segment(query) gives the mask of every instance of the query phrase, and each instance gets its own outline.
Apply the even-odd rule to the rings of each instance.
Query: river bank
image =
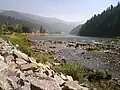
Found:
[[[82,66],[86,66],[79,61],[82,60],[79,58],[78,60],[78,55],[77,53],[81,53],[81,55],[79,55],[80,58],[81,56],[86,58],[86,60],[90,61],[92,61],[92,58],[93,57],[89,58],[87,53],[89,53],[91,54],[89,56],[93,56],[92,55],[91,53],[95,54],[97,52],[99,52],[101,57],[101,53],[100,53],[103,47],[102,46],[100,50],[100,44],[99,48],[96,48],[98,44],[96,44],[96,45],[92,43],[90,44],[81,43],[77,44],[79,43],[63,40],[65,41],[53,40],[46,40],[48,41],[42,40],[29,40],[25,38],[26,37],[19,35],[15,35],[17,36],[7,36],[3,37],[9,42],[10,40],[16,47],[17,48],[27,54],[27,57],[29,54],[29,57],[34,57],[34,61],[36,62],[37,66],[42,65],[42,67],[48,69],[45,69],[46,73],[45,74],[51,78],[53,79],[54,74],[57,74],[58,76],[57,81],[59,81],[58,83],[60,83],[60,88],[64,88],[61,85],[61,80],[67,82],[61,78],[61,72],[63,73],[62,75],[66,76],[62,78],[66,79],[65,78],[67,75],[72,76],[73,80],[75,80],[79,81],[79,85],[80,85],[83,87],[88,87],[84,90],[88,89],[93,90],[119,90],[120,86],[118,80],[116,79],[112,79],[110,74],[102,69],[101,71],[96,70],[93,66],[93,68],[89,67],[87,68]],[[66,85],[71,85],[66,87],[69,88],[69,89],[62,89],[63,90],[69,90],[71,87],[74,90],[80,90],[77,88],[82,88],[78,86],[78,81],[77,83],[73,81]],[[104,49],[102,53],[111,53],[110,56],[114,53],[115,54],[116,54],[115,52],[107,51]],[[98,65],[96,63],[92,62],[94,64],[92,65],[91,64],[89,61],[87,67],[88,66]],[[40,85],[34,83],[34,86],[38,86],[41,88],[42,88],[40,83]],[[28,75],[30,75],[30,77],[35,74],[37,73],[33,71],[33,73]],[[59,88],[59,85],[58,87],[55,86],[51,88]],[[83,59],[83,62],[86,63],[85,59]],[[46,83],[45,86],[42,82],[42,86],[44,86],[46,87]],[[74,85],[75,84],[79,87],[74,87]],[[39,83],[39,79],[35,79],[33,80],[37,80]],[[50,68],[50,69],[47,68],[47,66],[51,67]],[[47,89],[42,89],[44,90],[48,90],[49,86]],[[38,70],[41,67],[37,67]],[[52,73],[53,70],[56,73]],[[76,63],[78,62],[79,62],[82,64]],[[48,85],[52,85],[50,84],[48,83]],[[54,83],[55,82],[51,83],[54,84]],[[20,47],[22,46],[23,48]],[[29,85],[30,87],[30,82]],[[97,56],[98,53],[96,55]],[[76,60],[75,58],[76,56]],[[74,60],[75,62],[73,62]],[[40,69],[39,71],[41,71]],[[23,74],[25,74],[24,72]],[[36,76],[34,77],[36,78]],[[42,80],[44,80],[43,78]],[[64,83],[63,85],[65,85]],[[15,57],[16,59],[16,56]],[[28,71],[29,73],[29,70]],[[31,78],[30,79],[31,81]],[[59,77],[59,80],[58,79]],[[70,79],[71,81],[71,78]],[[76,88],[78,89],[75,89]]]
[[[57,65],[53,62],[51,63],[47,61],[46,61],[43,63],[37,61],[39,60],[37,60],[31,56],[28,56],[28,54],[26,54],[20,51],[18,47],[20,47],[18,43],[26,43],[26,45],[28,45],[28,41],[31,42],[28,40],[23,38],[22,36],[18,39],[18,37],[16,36],[9,36],[9,38],[8,39],[6,35],[5,38],[8,41],[6,41],[1,38],[0,39],[0,90],[72,90],[89,90],[89,88],[81,84],[77,81],[73,80],[73,78],[72,76],[54,71],[52,63],[55,67]],[[49,56],[45,56],[44,55],[42,59],[40,55],[40,57],[42,60],[43,61]],[[15,45],[14,45],[8,40],[10,40],[15,43],[17,44]],[[21,41],[25,40],[24,41],[24,42]],[[17,39],[17,42],[14,41],[16,41]]]
[[[120,72],[119,74],[120,68],[120,64],[119,57],[120,59],[119,48],[119,44],[116,45],[117,42],[114,41],[114,44],[108,44],[101,42],[96,42],[87,44],[83,43],[79,43],[68,41],[60,41],[52,40],[54,41],[48,40],[33,40],[32,39],[33,43],[31,47],[36,52],[42,51],[51,53],[51,51],[54,55],[54,59],[57,60],[75,60],[79,62],[84,66],[91,69],[96,69],[105,70],[109,72],[112,76],[113,78],[120,79]]]
[[[114,81],[114,80],[118,82],[119,84],[120,75],[119,71],[120,66],[119,65],[120,61],[119,60],[120,56],[119,49],[119,41],[115,39],[115,40],[102,41],[102,40],[96,42],[90,43],[80,43],[72,41],[60,40],[32,40],[32,42],[31,49],[37,52],[41,51],[42,52],[46,52],[52,54],[54,57],[54,61],[59,61],[59,62],[63,61],[64,62],[69,61],[73,61],[78,62],[88,70],[88,79],[92,77],[93,81],[91,82],[91,80],[89,81],[87,81],[87,83],[89,86],[88,82],[92,83],[95,87],[99,87],[96,89],[101,90],[115,90],[112,88],[113,89],[108,89],[108,87],[110,87],[105,85],[110,85],[109,79]],[[103,85],[101,85],[101,83],[102,81]],[[117,89],[116,86],[115,88]],[[107,78],[108,80],[106,80]],[[111,83],[113,83],[112,81]],[[108,83],[109,81],[109,84]]]

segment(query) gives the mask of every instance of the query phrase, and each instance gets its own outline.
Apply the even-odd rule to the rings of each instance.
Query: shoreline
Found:
[[[116,67],[116,64],[119,63],[120,63],[118,59],[119,57],[119,53],[118,53],[114,51],[108,50],[102,49],[104,50],[99,50],[102,48],[100,47],[105,48],[106,46],[107,45],[102,45],[105,47],[102,47],[101,44],[92,44],[94,43],[88,44],[79,44],[75,42],[71,42],[58,40],[57,42],[57,40],[53,41],[49,40],[32,40],[33,43],[34,41],[34,46],[33,44],[32,49],[36,49],[39,53],[39,50],[42,51],[50,53],[53,53],[54,55],[54,60],[70,60],[68,61],[74,60],[81,63],[84,66],[88,68],[93,69],[104,70],[109,71],[110,74],[112,74],[113,78],[120,79],[118,71],[120,71],[115,69],[120,69],[117,67],[120,67],[120,66]],[[111,68],[111,62],[114,62],[114,64]],[[114,69],[112,68],[115,67]],[[116,58],[116,62],[115,60]],[[113,72],[114,70],[114,74]],[[89,50],[90,49],[92,50]]]
[[[91,89],[96,88],[99,90],[98,88],[102,88],[100,90],[106,90],[106,88],[107,87],[113,88],[117,88],[114,90],[119,90],[120,86],[120,83],[118,79],[116,78],[111,78],[111,74],[103,70],[98,70],[89,68],[83,67],[84,66],[96,66],[98,62],[90,62],[91,61],[97,61],[95,60],[97,59],[93,60],[92,54],[95,58],[98,58],[98,61],[100,61],[99,58],[103,59],[104,61],[103,56],[109,59],[110,56],[111,58],[111,54],[113,58],[117,54],[110,51],[101,52],[101,50],[104,51],[106,47],[107,46],[105,45],[102,45],[105,46],[105,47],[100,47],[101,45],[91,43],[89,44],[84,43],[80,43],[68,41],[54,40],[56,41],[50,40],[45,41],[43,40],[29,40],[24,34],[23,36],[21,35],[16,34],[16,35],[7,36],[3,36],[3,38],[9,42],[10,40],[14,46],[15,45],[17,49],[23,51],[28,57],[29,55],[32,60],[32,62],[38,66],[41,66],[41,64],[44,70],[44,67],[50,67],[50,73],[52,73],[51,70],[58,74],[57,77],[62,73],[62,77],[64,74],[66,78],[67,75],[72,76],[73,80],[77,80],[78,81],[77,84],[82,85],[80,86],[86,87]],[[103,84],[107,86],[106,87],[101,87],[101,83],[103,85]],[[51,74],[53,75],[49,78],[53,78],[54,74]],[[73,85],[75,84],[75,81],[72,81]],[[48,72],[45,73],[48,75],[49,70],[47,69]],[[97,57],[98,56],[97,54],[99,53],[99,57]],[[77,58],[76,60],[73,60],[73,59]],[[81,60],[83,62],[81,65]],[[35,74],[33,73],[34,74],[29,74],[31,75]],[[32,56],[34,58],[31,58]],[[98,47],[100,48],[95,48]],[[102,54],[102,57],[100,57],[101,56]],[[37,80],[39,81],[38,78]],[[112,87],[110,86],[113,85]],[[108,55],[106,56],[104,55]],[[74,58],[72,59],[70,58]],[[77,60],[78,58],[79,60]],[[79,61],[80,63],[78,63]],[[58,79],[57,81],[59,81]],[[75,88],[77,88],[76,86]],[[109,55],[109,57],[108,56]]]

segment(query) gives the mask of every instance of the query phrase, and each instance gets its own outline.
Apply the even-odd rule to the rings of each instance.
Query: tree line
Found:
[[[102,37],[109,37],[120,36],[120,3],[118,2],[117,6],[113,7],[115,6],[112,6],[112,5],[105,10],[100,14],[96,15],[96,14],[82,26],[79,32],[79,35],[85,36],[89,36]]]
[[[8,16],[2,15],[0,15],[0,33],[3,34],[15,32],[20,33],[29,33],[33,32],[33,29],[37,31],[38,29],[40,33],[45,33],[46,31],[45,27],[44,29],[43,26],[38,26],[32,23],[22,20],[14,19],[16,18]]]

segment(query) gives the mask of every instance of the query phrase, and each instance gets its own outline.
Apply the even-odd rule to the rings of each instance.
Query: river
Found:
[[[72,41],[79,42],[88,43],[92,42],[96,40],[108,40],[111,38],[103,38],[89,37],[78,36],[72,35],[50,35],[46,36],[29,36],[30,39],[35,40],[63,40]]]

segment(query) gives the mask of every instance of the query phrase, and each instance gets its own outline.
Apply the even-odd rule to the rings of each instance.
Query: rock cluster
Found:
[[[7,42],[1,39],[0,40],[0,90],[89,90],[88,88],[78,85],[80,84],[76,81],[74,81],[72,77],[67,75],[68,76],[66,76],[62,74],[63,73],[59,74],[53,71],[49,65],[45,65],[41,63],[37,64],[35,59],[27,56],[25,53],[23,53],[15,48],[10,42]]]

